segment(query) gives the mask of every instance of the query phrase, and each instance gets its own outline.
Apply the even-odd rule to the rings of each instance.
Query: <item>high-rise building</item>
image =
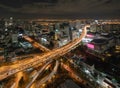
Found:
[[[18,41],[18,39],[17,34],[12,34],[12,43],[17,43]]]
[[[13,25],[13,17],[10,17],[9,22],[9,26]]]

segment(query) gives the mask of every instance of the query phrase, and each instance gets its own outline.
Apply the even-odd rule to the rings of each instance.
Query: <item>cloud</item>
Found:
[[[108,16],[110,15],[114,16],[118,15],[119,17],[120,13],[120,8],[119,3],[120,5],[120,0],[57,0],[53,3],[54,2],[51,2],[55,0],[45,0],[47,2],[38,2],[40,1],[29,3],[23,4],[22,6],[18,8],[13,8],[15,7],[8,6],[1,4],[0,7],[6,9],[6,10],[11,12],[24,14],[33,15],[46,15],[51,16],[51,15],[55,16],[59,15],[64,16],[69,16],[67,15],[73,16],[71,15],[76,16],[74,15],[78,16],[80,15],[80,16],[84,15],[88,16],[93,15],[93,16],[100,15],[104,15]]]

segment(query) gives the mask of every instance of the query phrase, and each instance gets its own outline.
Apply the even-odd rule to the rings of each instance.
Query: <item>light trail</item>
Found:
[[[38,84],[37,87],[38,88],[47,81],[50,80],[57,71],[59,64],[59,62],[57,60],[55,66],[53,70],[50,74],[46,76],[41,80],[36,84]]]
[[[84,28],[84,29],[80,37],[80,38],[74,40],[68,44],[60,48],[53,50],[49,52],[47,52],[40,56],[37,56],[40,58],[36,58],[36,56],[33,58],[29,60],[27,60],[24,62],[22,62],[20,61],[21,64],[17,64],[11,65],[9,67],[9,65],[5,67],[0,67],[0,72],[1,70],[0,75],[0,80],[4,79],[5,78],[18,72],[19,71],[21,71],[31,67],[40,63],[45,62],[47,62],[45,61],[55,57],[64,55],[65,54],[76,47],[78,43],[79,44],[81,42],[82,38],[84,38],[86,35],[86,31],[87,33],[86,29],[88,26],[87,24]]]
[[[53,60],[50,61],[43,66],[35,75],[35,76],[32,80],[27,86],[26,88],[30,88],[30,87],[37,78],[43,71],[52,61]]]

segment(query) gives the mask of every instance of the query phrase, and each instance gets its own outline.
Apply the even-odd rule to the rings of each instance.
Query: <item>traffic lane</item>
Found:
[[[35,48],[38,48],[43,51],[48,51],[49,53],[50,50],[37,42],[29,37],[27,36],[23,36],[26,40],[32,44]]]
[[[44,70],[52,61],[51,59],[50,61],[43,66],[35,75],[31,82],[26,86],[26,88],[30,88],[30,87],[37,78]]]
[[[51,79],[57,71],[59,64],[58,60],[57,62],[56,60],[56,64],[53,70],[50,74],[46,76],[41,80],[36,83],[37,85],[38,83],[37,88],[39,87],[47,81]]]
[[[18,88],[20,79],[22,78],[24,74],[22,73],[24,72],[19,72],[16,74],[16,78],[15,81],[13,85],[15,86],[13,87],[11,88]]]
[[[37,59],[41,57],[41,55],[44,55],[42,54],[33,54],[32,53],[33,57],[25,58],[27,59],[20,60],[13,62],[10,64],[3,66],[0,67],[0,72],[1,70],[0,74],[4,73],[6,71],[10,71],[8,70],[14,69],[18,67],[20,67],[25,64],[35,61],[35,59]]]
[[[70,66],[62,63],[61,66],[66,70],[69,72],[69,76],[73,78],[80,83],[85,84],[86,84],[86,81],[81,78],[76,72],[71,69],[71,67],[68,67]]]
[[[17,60],[13,62],[5,63],[4,63],[0,66],[0,70],[3,71],[2,69],[5,69],[3,70],[11,68],[9,67],[13,65],[19,64],[25,62],[26,62],[31,59],[32,59],[36,56],[40,56],[40,54],[31,54],[29,55],[24,55],[15,57],[16,59],[20,58],[24,58],[25,56],[25,59]],[[10,66],[9,66],[9,65],[10,65]]]

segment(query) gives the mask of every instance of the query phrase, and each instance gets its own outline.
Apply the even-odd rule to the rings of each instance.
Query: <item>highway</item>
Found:
[[[25,40],[26,40],[32,44],[35,48],[39,48],[41,50],[45,52],[49,52],[50,50],[42,45],[38,43],[34,40],[27,36],[23,36]],[[30,88],[30,87],[37,78],[44,70],[51,62],[51,60],[43,66],[39,71],[35,73],[35,76],[32,80],[27,86],[26,88]],[[18,85],[20,80],[23,76],[24,75],[22,71],[20,73],[19,71],[16,75],[16,77],[15,81],[11,87],[12,88],[18,88]],[[15,63],[14,64],[19,62],[20,60],[17,59],[23,58],[29,59],[29,57],[40,56],[40,54],[30,54],[28,55],[24,55],[15,57],[15,58],[17,61],[12,62],[14,63],[10,63],[12,64]],[[32,42],[31,43],[31,41],[32,41]],[[33,42],[34,42],[34,43],[33,44]],[[23,59],[23,60],[24,60],[25,59]]]
[[[39,75],[40,74],[43,72],[46,67],[46,65],[49,65],[54,57],[63,56],[65,54],[78,46],[83,37],[85,37],[86,33],[86,27],[89,27],[87,24],[84,28],[84,29],[80,37],[81,38],[78,38],[72,41],[66,45],[60,48],[52,50],[50,50],[33,40],[27,36],[23,36],[25,40],[26,39],[29,42],[35,47],[40,49],[41,50],[45,52],[46,53],[40,54],[42,55],[36,54],[32,54],[29,56],[33,56],[29,58],[24,60],[18,61],[17,61],[11,65],[5,66],[0,67],[0,80],[1,80],[13,74],[17,73],[16,82],[10,87],[13,88],[17,88],[20,80],[23,75],[22,70],[24,70],[39,64],[43,62],[46,64],[36,73],[36,74],[32,80],[27,86],[26,88],[30,88],[30,87],[37,78]],[[57,70],[59,63],[60,62],[56,61],[56,64],[52,72],[37,83],[40,85],[36,85],[39,87],[44,83],[52,78],[52,77],[57,71]],[[84,84],[85,83],[87,83],[81,79],[75,72],[70,69],[70,67],[65,64],[62,64],[63,67],[69,72],[71,73],[69,75],[73,78]],[[112,23],[107,23],[110,24]],[[57,59],[59,58],[54,58]],[[17,58],[19,58],[18,56]],[[48,64],[47,62],[48,60]]]
[[[29,86],[33,85],[32,84],[37,78],[41,73],[42,75],[42,73],[47,66],[52,63],[53,60],[51,60],[46,63],[45,64],[41,69],[34,74],[34,76],[35,76],[32,80],[28,85]],[[23,71],[21,71],[17,73],[16,76],[15,81],[11,87],[12,88],[18,88],[19,82],[20,80],[24,75]],[[28,88],[29,88],[29,87],[28,86]]]
[[[34,47],[39,49],[45,52],[49,52],[50,50],[47,48],[43,46],[34,40],[27,36],[23,36],[23,38],[31,43]]]
[[[13,88],[18,88],[19,82],[20,80],[23,76],[23,72],[18,72],[16,75],[15,83],[12,83],[14,84],[10,87]]]
[[[0,64],[0,67],[7,68],[8,65],[13,65],[18,64],[25,61],[29,60],[36,56],[41,56],[42,52],[41,54],[33,54],[25,55],[17,56],[13,58],[10,59],[15,59],[15,61],[11,62],[7,63],[9,62],[5,63]]]
[[[118,21],[116,22],[102,22],[102,24],[120,24],[120,22]]]
[[[87,84],[85,83],[87,82],[80,77],[78,76],[80,75],[78,75],[67,65],[63,63],[61,63],[61,66],[67,71],[68,71],[70,76],[79,82],[83,84]]]
[[[52,60],[51,60],[43,66],[35,75],[31,82],[28,84],[26,88],[30,88],[30,87],[37,78],[44,70],[51,62],[52,64]]]
[[[81,41],[83,37],[84,38],[86,35],[86,31],[87,33],[86,28],[90,26],[86,25],[84,28],[84,29],[80,37],[81,38],[78,38],[74,40],[68,44],[60,48],[52,50],[53,51],[47,52],[46,52],[40,56],[36,56],[30,59],[23,62],[21,61],[19,61],[20,64],[17,63],[13,65],[4,66],[0,67],[1,72],[0,73],[0,80],[4,79],[5,78],[18,72],[24,70],[40,63],[45,62],[51,59],[52,58],[59,56],[61,56],[65,54],[75,48],[76,48],[77,44],[78,46]]]
[[[56,63],[54,67],[52,72],[48,75],[44,77],[44,78],[37,82],[37,88],[38,88],[43,84],[49,80],[51,80],[51,79],[57,71],[59,64],[59,62],[57,60]]]

